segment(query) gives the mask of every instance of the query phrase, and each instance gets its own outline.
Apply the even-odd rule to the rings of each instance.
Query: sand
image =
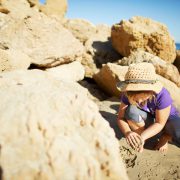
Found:
[[[166,153],[162,153],[158,151],[156,151],[152,149],[148,149],[145,147],[144,151],[141,153],[139,153],[130,148],[127,144],[125,140],[125,138],[121,138],[121,140],[119,140],[120,144],[120,153],[126,165],[128,174],[130,180],[176,180],[180,179],[180,148],[172,144],[169,144],[168,150]]]

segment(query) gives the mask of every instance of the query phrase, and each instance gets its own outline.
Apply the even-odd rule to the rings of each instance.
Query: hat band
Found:
[[[126,80],[123,82],[128,84],[132,83],[136,83],[149,84],[154,84],[158,81],[156,80],[151,80],[137,79],[129,79],[131,80]]]

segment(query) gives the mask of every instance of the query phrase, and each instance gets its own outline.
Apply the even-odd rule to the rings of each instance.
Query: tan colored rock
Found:
[[[97,69],[101,68],[103,64],[104,64],[118,60],[121,56],[113,49],[110,39],[110,27],[109,27],[106,25],[97,25],[96,28],[96,33],[87,40],[84,45],[87,53],[88,55],[86,56],[90,56],[92,57],[87,59],[85,58],[82,59],[82,64],[91,64],[93,65],[88,65],[90,70],[92,66],[93,67],[97,67],[95,68],[93,68],[91,73],[88,73],[92,75],[98,71],[95,69]]]
[[[119,97],[120,93],[117,89],[116,86],[117,82],[125,80],[124,79],[124,77],[127,71],[128,67],[129,66],[122,66],[110,63],[107,63],[107,64],[103,66],[99,72],[93,76],[94,79],[98,85],[103,91],[112,96],[116,96]]]
[[[82,44],[67,30],[55,19],[50,18],[45,15],[41,13],[34,12],[34,14],[23,19],[16,19],[11,16],[4,15],[0,15],[2,16],[2,20],[0,32],[0,47],[2,46],[6,49],[11,49],[20,51],[23,53],[28,55],[34,61],[30,62],[42,67],[51,67],[66,63],[68,63],[81,58],[83,51],[84,53],[84,48]]]
[[[114,50],[114,49],[110,40],[110,36],[111,30],[109,26],[101,24],[96,26],[89,22],[85,20],[81,19],[69,19],[64,21],[64,25],[67,29],[73,33],[73,35],[83,43],[85,47],[85,52],[82,58],[82,64],[84,65],[86,73],[86,77],[92,78],[94,74],[98,71],[98,69],[102,67],[102,64],[106,64],[108,62],[112,62],[122,57]]]
[[[175,107],[179,110],[180,113],[180,100],[179,96],[180,94],[180,90],[179,86],[178,88],[176,84],[170,81],[159,75],[158,78],[163,84],[165,88],[169,91],[174,102],[173,105],[174,103]]]
[[[81,62],[85,69],[85,76],[89,78],[92,78],[94,74],[96,74],[99,70],[97,67],[95,62],[93,61],[95,61],[91,55],[87,53],[84,53],[82,57],[82,61]]]
[[[178,69],[179,73],[180,71],[180,50],[176,50],[176,58],[174,64]]]
[[[121,57],[114,51],[114,50],[111,43],[110,38],[110,34],[111,30],[109,26],[105,25],[97,25],[97,33],[92,36],[86,41],[84,45],[85,45],[86,52],[88,52],[92,56],[95,61],[97,66],[100,67],[103,65],[101,64],[105,64],[108,62],[112,62],[116,60]]]
[[[97,30],[95,25],[88,21],[83,19],[68,19],[64,21],[64,25],[66,29],[67,28],[70,32],[71,31],[73,35],[83,43],[85,43],[89,38],[95,34],[96,34]]]
[[[170,35],[166,26],[160,23],[147,18],[141,17],[134,17],[128,21],[123,20],[118,24],[112,25],[111,36],[113,46],[121,55],[125,56],[129,56],[131,52],[138,49],[139,48],[145,51],[160,57],[162,59],[168,62],[173,63],[175,59],[176,55],[175,50],[176,50],[174,41]]]
[[[1,154],[0,152],[1,171],[2,179],[11,179],[18,180],[26,178],[42,180],[46,179],[50,180],[59,179],[67,180],[74,179],[120,179],[124,180],[128,179],[122,160],[119,155],[119,146],[113,131],[99,113],[99,109],[92,101],[87,98],[87,91],[76,83],[59,81],[51,77],[48,73],[36,70],[30,71],[14,71],[10,73],[1,73],[0,78],[0,97],[1,101],[0,112],[1,116],[0,121],[1,130],[0,132]]]
[[[8,9],[1,7],[0,6],[0,11],[1,13],[8,14],[10,11]]]
[[[64,17],[67,10],[67,0],[46,0],[46,3],[45,4],[40,6],[40,11],[41,11],[47,15],[55,15],[59,17],[63,17],[62,18]]]
[[[133,63],[148,62],[153,64],[156,70],[156,73],[175,83],[179,88],[180,86],[180,75],[177,69],[173,64],[166,62],[158,57],[154,55],[141,50],[138,50],[133,52],[127,57],[125,57],[118,61],[118,64],[127,66]]]
[[[16,50],[6,50],[0,49],[0,72],[16,70],[17,69],[28,69],[29,65],[30,67],[30,62],[33,60],[25,54],[20,51]]]
[[[60,80],[71,81],[79,81],[84,79],[85,71],[83,65],[81,65],[81,63],[77,61],[71,63],[67,64],[66,64],[52,68],[46,70],[47,73]]]
[[[7,12],[9,12],[4,14],[9,14],[14,18],[18,19],[22,19],[32,14],[34,10],[33,11],[30,7],[30,5],[27,0],[1,0],[0,6],[2,9],[6,9]]]
[[[42,12],[47,15],[49,16],[52,15],[59,17],[58,19],[60,19],[64,18],[65,14],[67,10],[67,0],[46,0],[46,3],[41,5],[40,0],[2,0],[2,4],[3,6],[8,8],[10,11],[14,11],[16,8],[18,11],[18,7],[23,13],[27,13],[27,8],[26,10],[22,8],[22,9],[19,7],[23,7],[25,5],[29,7],[34,8],[38,11]],[[12,6],[15,5],[14,7]]]

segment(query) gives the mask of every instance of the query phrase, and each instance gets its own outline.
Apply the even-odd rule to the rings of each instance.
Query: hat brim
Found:
[[[163,86],[161,82],[157,81],[156,83],[152,84],[148,84],[132,83],[126,84],[125,81],[120,81],[122,82],[118,82],[116,86],[119,91],[124,91],[122,92],[127,91],[155,91],[153,92],[158,93],[162,90]]]

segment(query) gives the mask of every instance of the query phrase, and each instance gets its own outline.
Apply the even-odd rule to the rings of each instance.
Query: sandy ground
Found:
[[[117,98],[111,98],[111,99],[104,101],[100,102],[99,104],[100,112],[105,119],[110,123],[110,125],[114,130],[117,138],[118,138],[120,145],[120,153],[125,163],[127,168],[127,172],[130,180],[180,180],[180,148],[173,144],[169,144],[169,148],[167,152],[168,153],[162,153],[153,149],[154,144],[155,145],[156,141],[152,140],[146,143],[144,151],[141,153],[136,152],[136,151],[129,147],[126,142],[119,130],[117,126],[116,121],[119,104],[119,102]]]

